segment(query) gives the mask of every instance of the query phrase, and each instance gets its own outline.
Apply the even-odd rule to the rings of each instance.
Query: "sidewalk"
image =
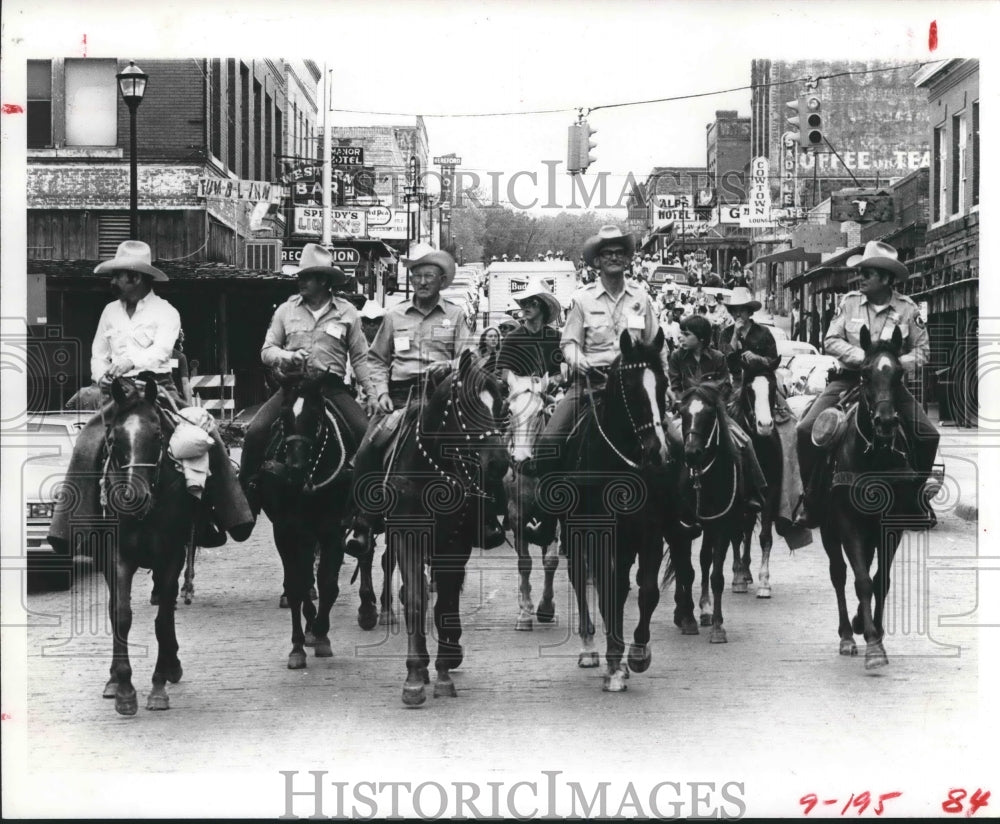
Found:
[[[945,481],[944,490],[938,497],[938,503],[944,495],[943,505],[952,509],[956,516],[967,521],[978,521],[979,442],[980,434],[976,428],[963,427],[951,425],[940,426],[936,402],[927,404],[927,415],[941,434],[937,461],[944,464]],[[957,500],[951,501],[955,495]]]

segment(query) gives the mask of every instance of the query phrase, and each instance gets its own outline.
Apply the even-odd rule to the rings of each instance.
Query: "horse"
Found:
[[[724,563],[732,537],[742,532],[749,515],[747,507],[739,501],[738,469],[730,442],[730,434],[719,390],[712,381],[689,387],[681,397],[681,415],[686,473],[683,490],[694,502],[694,516],[704,530],[701,548],[702,591],[699,603],[701,626],[712,626],[710,643],[727,643],[721,605],[724,584]],[[685,634],[697,634],[697,625],[693,630],[693,604],[691,590],[694,575],[689,556],[683,557],[672,551],[671,555],[677,578],[675,621]]]
[[[772,529],[779,510],[781,491],[782,463],[781,445],[774,419],[777,384],[773,371],[745,366],[740,394],[730,411],[734,418],[748,434],[767,483],[767,495],[760,513],[760,535],[761,559],[756,598],[771,598],[769,563],[773,540]],[[732,593],[748,593],[748,585],[754,581],[751,572],[751,545],[758,514],[748,511],[742,529],[733,538],[733,570]]]
[[[627,330],[620,337],[620,354],[609,368],[602,401],[596,405],[588,382],[589,410],[567,444],[569,470],[564,476],[546,475],[538,489],[541,507],[561,510],[562,542],[568,556],[570,578],[577,600],[584,650],[578,659],[579,666],[597,666],[597,657],[588,650],[588,639],[594,634],[586,606],[588,549],[593,551],[593,571],[606,637],[604,692],[626,692],[630,669],[641,674],[651,665],[650,620],[659,600],[658,578],[665,534],[671,536],[679,514],[676,507],[676,462],[671,462],[663,426],[667,384],[661,360],[664,336],[660,329],[650,346],[634,342]],[[630,587],[631,570],[637,560],[639,617],[625,663],[624,608]],[[571,509],[583,501],[582,519],[576,520]]]
[[[110,675],[102,696],[114,699],[117,713],[132,717],[138,712],[138,696],[133,684],[127,643],[132,622],[131,591],[133,578],[139,567],[151,569],[160,595],[155,624],[158,653],[152,678],[153,687],[147,699],[147,710],[169,710],[166,682],[177,683],[183,674],[175,628],[175,611],[180,572],[185,562],[185,548],[192,537],[197,500],[187,492],[183,471],[168,453],[170,413],[157,405],[158,386],[152,373],[143,373],[128,391],[122,378],[115,378],[110,386],[113,405],[100,414],[111,414],[104,447],[104,466],[101,477],[101,497],[106,511],[116,515],[114,539],[105,544],[106,550],[96,559],[109,589],[109,615],[113,628],[113,651]],[[144,381],[144,389],[138,391],[138,383]]]
[[[534,617],[541,623],[553,623],[555,615],[553,584],[559,561],[559,556],[555,543],[541,548],[544,573],[543,596],[536,609],[532,602],[530,578],[532,570],[532,559],[523,519],[528,504],[537,494],[538,480],[521,473],[518,469],[533,456],[533,445],[549,417],[545,394],[548,387],[548,376],[520,376],[510,373],[507,380],[508,388],[507,403],[511,420],[506,434],[511,467],[503,479],[507,496],[508,516],[518,560],[519,585],[518,594],[518,616],[515,623],[515,631],[532,631]]]
[[[313,646],[316,658],[333,657],[329,634],[329,613],[339,594],[338,576],[344,557],[342,520],[352,479],[348,464],[358,446],[352,439],[349,431],[325,400],[319,379],[304,377],[286,385],[281,409],[268,450],[269,470],[261,473],[260,495],[262,508],[272,523],[274,540],[284,568],[283,592],[287,596],[292,624],[292,647],[287,663],[289,670],[306,668],[305,646]],[[373,627],[377,617],[369,565],[367,576],[362,565],[358,622],[365,629]],[[320,558],[315,578],[319,597],[318,609],[309,595],[314,579],[314,560],[317,545]],[[307,622],[302,626],[303,613]]]
[[[486,477],[501,479],[507,468],[506,454],[501,442],[503,398],[498,381],[475,363],[473,353],[465,350],[456,367],[433,386],[426,382],[415,424],[400,435],[384,484],[380,478],[375,487],[355,491],[371,501],[381,492],[386,498],[386,551],[400,568],[402,583],[400,594],[408,633],[407,673],[402,692],[403,705],[414,708],[426,701],[425,686],[429,681],[425,617],[430,594],[423,571],[428,563],[436,593],[434,620],[438,643],[434,697],[455,697],[457,693],[449,672],[462,663],[460,596],[472,547],[477,544],[481,518],[479,499],[488,497]]]
[[[854,634],[862,634],[866,642],[865,670],[873,670],[889,664],[883,641],[883,612],[890,585],[890,569],[908,516],[913,514],[920,482],[910,467],[905,435],[900,426],[897,397],[905,373],[900,360],[903,339],[897,326],[889,340],[872,341],[867,325],[860,330],[860,341],[866,357],[861,365],[858,402],[847,414],[846,431],[833,448],[829,460],[833,474],[826,479],[832,484],[820,520],[821,537],[829,560],[830,577],[837,597],[841,656],[857,656]],[[848,620],[845,595],[846,573],[845,553],[854,574],[858,606],[854,619]],[[873,579],[869,571],[876,554],[879,566]],[[876,607],[872,613],[873,593]]]

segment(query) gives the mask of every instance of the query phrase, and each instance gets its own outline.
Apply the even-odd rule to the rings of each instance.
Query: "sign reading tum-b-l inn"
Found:
[[[220,178],[204,177],[198,179],[197,197],[206,198],[216,198],[234,200],[278,202],[285,194],[283,187],[266,181],[256,181],[236,180]]]

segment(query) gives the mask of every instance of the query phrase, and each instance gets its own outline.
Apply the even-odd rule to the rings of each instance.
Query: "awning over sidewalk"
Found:
[[[796,262],[800,261],[812,264],[818,263],[822,255],[817,252],[808,252],[802,247],[796,247],[794,248],[775,252],[759,257],[747,264],[749,266],[754,266],[760,263],[774,263],[791,261]]]
[[[849,277],[857,274],[856,270],[848,268],[846,264],[847,259],[863,251],[863,246],[857,246],[834,256],[788,280],[785,285],[785,289],[798,289],[807,285],[813,286],[815,291],[835,290],[846,291]]]

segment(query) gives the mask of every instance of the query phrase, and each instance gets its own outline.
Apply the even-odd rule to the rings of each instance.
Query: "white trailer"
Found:
[[[488,286],[488,299],[484,313],[484,325],[494,325],[507,317],[506,311],[512,306],[512,298],[525,291],[530,283],[541,281],[551,289],[565,310],[569,305],[572,295],[578,287],[575,267],[571,261],[539,261],[495,262],[490,264],[486,273],[486,282]]]

